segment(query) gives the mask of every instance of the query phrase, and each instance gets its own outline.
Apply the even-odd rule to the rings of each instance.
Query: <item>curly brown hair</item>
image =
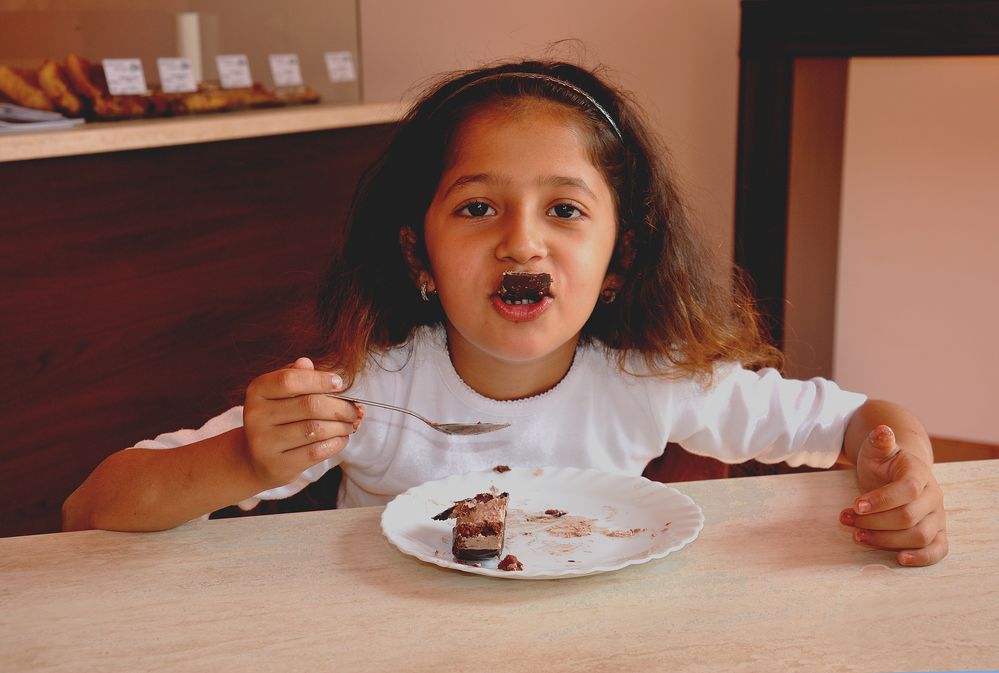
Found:
[[[370,353],[382,352],[407,342],[419,326],[443,323],[445,317],[438,302],[422,302],[400,244],[400,231],[407,226],[417,234],[417,255],[427,262],[422,243],[423,220],[445,168],[454,134],[464,119],[484,107],[509,105],[533,96],[573,109],[589,133],[591,159],[610,185],[615,196],[619,230],[611,270],[623,275],[623,284],[614,303],[598,304],[582,329],[581,340],[598,342],[618,353],[622,370],[629,351],[641,353],[654,375],[709,377],[717,361],[737,361],[748,367],[781,366],[781,353],[762,336],[759,314],[739,271],[724,273],[694,231],[668,165],[665,151],[648,129],[638,105],[627,94],[611,86],[595,71],[560,61],[524,60],[453,73],[438,80],[413,104],[386,149],[361,177],[349,213],[345,245],[333,260],[320,289],[311,352],[315,353],[318,366],[342,372],[349,385],[363,368]],[[513,73],[540,74],[548,77],[518,77]]]

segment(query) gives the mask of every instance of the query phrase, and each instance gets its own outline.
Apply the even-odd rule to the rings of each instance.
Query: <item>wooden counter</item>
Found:
[[[91,123],[71,129],[0,135],[0,162],[5,162],[182,145],[391,123],[400,120],[407,107],[401,103],[376,103],[359,105],[312,105],[249,111],[118,122]]]
[[[936,566],[899,568],[891,553],[855,545],[837,515],[857,495],[853,474],[843,471],[693,482],[675,486],[703,507],[705,527],[690,545],[661,559],[612,572],[570,579],[527,581],[483,577],[424,563],[398,552],[379,532],[381,507],[190,523],[171,531],[143,534],[94,531],[0,539],[0,660],[8,673],[35,671],[217,671],[479,671],[578,673],[582,671],[807,671],[811,672],[944,671],[993,669],[999,662],[999,523],[995,513],[999,460],[941,464],[934,469],[946,493],[951,554]]]

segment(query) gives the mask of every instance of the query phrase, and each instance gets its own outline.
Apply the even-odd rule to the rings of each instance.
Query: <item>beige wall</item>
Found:
[[[584,47],[556,53],[580,56],[587,65],[602,63],[611,69],[613,80],[634,92],[670,149],[692,209],[726,256],[731,254],[737,112],[739,5],[735,0],[513,0],[501,2],[470,2],[466,0],[359,0],[364,99],[369,102],[399,100],[421,80],[438,73],[503,58],[539,55],[554,41],[576,37]]]
[[[854,59],[849,75],[834,368],[834,375],[844,385],[905,404],[916,412],[933,435],[999,444],[999,360],[994,353],[999,343],[999,58]]]

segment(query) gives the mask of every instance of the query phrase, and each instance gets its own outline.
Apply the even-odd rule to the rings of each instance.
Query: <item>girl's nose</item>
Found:
[[[544,238],[543,224],[537,221],[535,217],[528,213],[508,213],[503,222],[501,236],[496,248],[496,255],[498,259],[524,264],[534,259],[539,259],[546,256],[547,250]]]

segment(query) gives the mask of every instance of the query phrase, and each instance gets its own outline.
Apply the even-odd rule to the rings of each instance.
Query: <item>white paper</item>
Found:
[[[109,90],[112,95],[124,95],[145,94],[147,91],[141,59],[135,58],[124,58],[120,59],[103,59],[102,63]]]
[[[272,76],[275,86],[280,87],[295,87],[303,85],[303,80],[300,68],[299,60],[297,54],[292,53],[288,54],[270,54],[269,59]]]
[[[357,77],[352,54],[350,51],[340,51],[336,52],[327,52],[324,54],[328,75],[331,82],[344,82],[355,81]]]
[[[227,89],[238,88],[251,88],[253,83],[247,56],[243,54],[236,54],[232,55],[216,55],[216,62],[222,87]]]
[[[164,92],[171,93],[196,92],[198,87],[194,74],[194,70],[190,59],[183,57],[158,58],[157,63],[161,85]]]

